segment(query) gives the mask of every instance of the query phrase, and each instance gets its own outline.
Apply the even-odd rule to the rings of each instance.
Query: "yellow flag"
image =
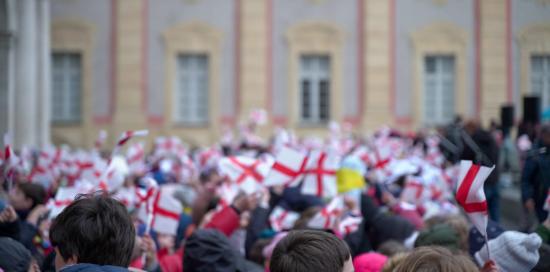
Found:
[[[357,171],[352,169],[346,168],[341,168],[336,172],[337,178],[337,182],[338,192],[341,193],[349,191],[355,189],[362,188],[366,185],[364,179],[361,174]]]

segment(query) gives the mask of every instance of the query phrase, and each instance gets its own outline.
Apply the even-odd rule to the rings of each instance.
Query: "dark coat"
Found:
[[[533,150],[529,152],[524,165],[521,181],[522,197],[523,203],[528,199],[533,199],[535,203],[535,208],[537,215],[541,221],[545,219],[544,216],[546,214],[543,209],[545,199],[546,199],[548,191],[550,187],[550,151],[548,147],[543,147],[537,144]]]
[[[470,136],[475,143],[479,148],[482,154],[484,155],[482,160],[479,162],[479,157],[477,153],[464,141],[464,148],[461,156],[461,160],[470,160],[476,163],[491,167],[495,164],[495,168],[489,176],[486,181],[485,185],[493,185],[498,183],[499,177],[498,161],[499,153],[499,149],[493,136],[487,131],[480,129]]]
[[[216,229],[201,229],[196,231],[186,240],[184,251],[183,264],[185,272],[201,271],[210,272],[208,271],[225,272],[223,271],[232,272],[239,271],[243,272],[254,271],[263,271],[263,268],[250,262],[245,260],[235,249],[231,247],[230,243],[227,237]]]
[[[30,265],[31,254],[21,243],[8,237],[0,237],[0,268],[5,271],[27,271]]]
[[[105,265],[100,265],[84,263],[78,263],[80,264],[71,265],[64,268],[59,271],[62,272],[126,272],[130,271],[127,268],[115,266]]]

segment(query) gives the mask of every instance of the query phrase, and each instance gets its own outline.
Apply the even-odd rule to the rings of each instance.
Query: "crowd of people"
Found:
[[[261,120],[256,116],[241,128],[238,139],[228,132],[215,145],[191,149],[177,137],[160,137],[155,139],[149,152],[145,152],[146,131],[125,132],[118,140],[113,151],[105,151],[106,134],[101,132],[93,149],[73,150],[65,146],[36,149],[22,148],[15,153],[7,136],[1,158],[2,172],[0,198],[0,271],[273,271],[550,271],[550,220],[548,216],[548,179],[543,178],[550,167],[544,146],[550,146],[550,127],[542,126],[539,137],[524,155],[525,167],[521,180],[524,205],[537,214],[539,221],[535,232],[529,233],[507,230],[499,225],[498,210],[499,139],[473,121],[455,123],[446,133],[402,132],[384,127],[364,138],[354,135],[349,126],[331,123],[327,139],[297,137],[290,131],[278,128],[268,142],[255,135]],[[483,210],[474,210],[462,204],[471,200],[469,192],[460,199],[457,190],[468,176],[461,167],[460,159],[490,167],[484,185]],[[478,211],[486,222],[482,230],[469,215]],[[453,139],[453,130],[461,129],[462,140]]]

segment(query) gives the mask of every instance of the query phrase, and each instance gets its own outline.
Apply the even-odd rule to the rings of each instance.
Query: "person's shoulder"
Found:
[[[65,267],[59,271],[64,272],[126,272],[131,271],[126,268],[117,266],[105,265],[100,265],[84,263],[80,263],[82,264],[77,264]]]
[[[532,150],[527,151],[526,155],[526,159],[530,160],[534,160],[538,159],[540,155],[543,155],[548,153],[548,151],[546,147],[542,147],[537,145],[536,146],[531,149]]]

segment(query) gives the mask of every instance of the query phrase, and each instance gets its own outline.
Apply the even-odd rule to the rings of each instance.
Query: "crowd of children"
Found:
[[[450,164],[441,151],[438,136],[404,133],[384,128],[366,138],[359,138],[335,124],[331,126],[329,139],[297,138],[290,132],[279,128],[268,143],[255,135],[253,121],[237,142],[227,134],[214,146],[190,149],[177,137],[158,137],[148,154],[140,141],[147,136],[147,132],[128,132],[121,136],[113,152],[104,152],[105,134],[99,136],[95,148],[88,150],[72,150],[66,147],[24,148],[14,152],[7,138],[3,152],[0,203],[0,271],[124,271],[128,269],[150,271],[494,271],[550,271],[550,221],[547,217],[532,234],[506,230],[491,220],[481,233],[466,215],[471,212],[455,200],[458,186],[464,178],[459,165]]]

